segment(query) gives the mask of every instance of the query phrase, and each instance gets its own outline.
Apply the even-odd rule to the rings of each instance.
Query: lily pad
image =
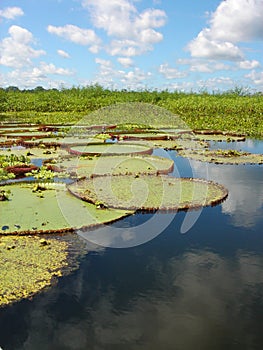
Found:
[[[203,149],[209,147],[208,143],[205,141],[190,139],[185,139],[177,138],[179,139],[171,140],[159,140],[154,142],[154,146],[156,147],[160,147],[166,149],[178,150],[185,149]]]
[[[140,210],[144,211],[161,210],[183,210],[218,204],[227,197],[228,191],[223,186],[216,183],[200,179],[181,178],[177,178],[166,176],[141,176],[111,176],[89,178],[78,181],[68,186],[71,193],[84,200],[93,203],[99,202],[103,203],[108,207],[123,209]]]
[[[138,174],[166,174],[173,171],[174,164],[173,160],[156,156],[145,155],[125,156],[117,156],[85,157],[66,159],[55,165],[70,174],[75,172],[80,177],[95,175],[105,175]]]
[[[133,144],[122,142],[124,143],[109,144],[105,143],[93,144],[89,144],[85,146],[75,146],[70,148],[69,151],[71,154],[80,155],[98,155],[102,154],[107,155],[140,154],[151,154],[153,149],[146,145],[138,144]]]
[[[169,137],[170,136],[165,133],[161,133],[145,132],[143,133],[122,133],[121,136],[124,140],[165,140],[169,138]]]
[[[79,146],[84,146],[90,143],[95,143],[93,142],[99,143],[99,142],[103,143],[103,140],[95,139],[92,137],[86,136],[88,137],[68,136],[66,137],[50,137],[42,138],[34,140],[28,140],[24,141],[24,145],[33,147],[41,145],[50,146],[62,147]]]
[[[180,156],[189,158],[200,161],[213,163],[220,164],[263,164],[263,154],[254,154],[252,153],[233,150],[222,150],[220,149],[216,150],[205,149],[203,150],[199,149],[192,150],[190,149],[186,150],[187,149],[178,151]]]
[[[34,131],[30,132],[11,132],[3,134],[5,137],[10,138],[15,138],[19,139],[28,140],[34,138],[41,138],[50,137],[50,133],[44,133],[40,131]]]
[[[1,267],[0,274],[0,287],[1,291],[0,298],[0,307],[22,299],[30,297],[40,291],[44,288],[54,283],[54,279],[62,275],[62,269],[67,266],[67,255],[68,243],[57,239],[44,239],[37,237],[0,237],[0,263]]]
[[[39,185],[39,183],[17,183],[10,185],[0,186],[0,189],[4,191],[10,190],[9,200],[5,201],[0,201],[0,234],[8,235],[11,234],[20,234],[52,233],[72,231],[76,229],[87,228],[114,221],[119,219],[124,216],[131,214],[131,212],[127,211],[106,209],[102,210],[97,210],[95,205],[81,201],[67,191],[65,184],[61,183],[44,183]],[[8,227],[4,231],[3,227]]]
[[[25,148],[25,147],[17,149],[12,148],[11,151],[7,149],[3,150],[1,150],[1,155],[10,155],[11,153],[17,156],[25,156],[30,158],[28,159],[52,159],[57,158],[63,156],[67,156],[68,152],[64,149],[59,148],[50,146],[52,147],[46,147],[40,148],[42,147],[37,147]]]
[[[218,130],[194,130],[195,138],[199,140],[206,141],[218,141],[216,142],[225,141],[230,142],[245,141],[245,137],[246,136],[233,133],[229,133]]]

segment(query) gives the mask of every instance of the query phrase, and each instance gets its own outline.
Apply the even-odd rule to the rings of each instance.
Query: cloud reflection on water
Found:
[[[234,226],[241,227],[252,227],[258,223],[262,218],[263,194],[263,170],[262,166],[242,165],[224,165],[208,164],[208,170],[203,168],[202,162],[192,160],[191,163],[196,175],[200,177],[204,177],[208,175],[209,180],[216,181],[226,186],[229,191],[229,195],[226,201],[222,203],[222,212],[231,216],[231,221]]]
[[[27,317],[25,325],[30,331],[22,346],[15,348],[21,350],[46,349],[45,344],[49,344],[49,349],[102,349],[159,349],[173,349],[184,350],[200,348],[205,349],[222,349],[225,345],[229,349],[241,348],[252,349],[258,340],[253,335],[258,331],[254,308],[263,309],[262,280],[263,257],[239,251],[230,259],[209,251],[196,250],[164,260],[152,255],[147,260],[146,269],[150,278],[156,279],[154,285],[147,285],[138,271],[137,282],[142,283],[135,295],[132,285],[129,292],[129,275],[117,286],[111,279],[102,287],[103,279],[98,275],[95,283],[88,288],[86,279],[87,275],[80,271],[74,282],[59,293],[55,291],[50,293],[49,298],[40,298],[35,307]],[[251,333],[243,331],[249,328]]]

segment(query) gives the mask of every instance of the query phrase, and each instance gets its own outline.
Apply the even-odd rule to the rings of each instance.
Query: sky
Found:
[[[46,88],[69,88],[73,86],[87,86],[98,84],[109,89],[189,91],[199,92],[203,91],[216,92],[240,88],[253,92],[263,91],[263,0],[207,0],[203,1],[177,0],[0,0],[0,87],[16,86],[22,89],[30,89],[39,86]]]

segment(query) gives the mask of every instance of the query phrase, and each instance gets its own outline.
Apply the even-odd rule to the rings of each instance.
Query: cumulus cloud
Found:
[[[262,0],[225,0],[220,3],[215,12],[210,14],[209,27],[203,29],[196,38],[191,41],[187,47],[193,57],[199,57],[215,59],[230,60],[243,60],[244,56],[242,52],[236,44],[241,42],[263,39],[263,21]]]
[[[183,78],[187,76],[187,72],[180,71],[175,68],[169,67],[169,65],[167,64],[161,64],[159,68],[159,73],[160,73],[167,79],[172,79]]]
[[[57,51],[58,55],[64,58],[70,58],[70,55],[66,52],[64,50],[58,49]]]
[[[52,63],[41,62],[39,68],[33,68],[38,71],[42,74],[49,75],[49,74],[60,75],[70,75],[74,74],[68,69],[63,68],[59,67],[57,67]]]
[[[52,34],[54,34],[74,43],[77,44],[85,46],[89,46],[91,51],[94,53],[98,52],[100,44],[101,41],[94,31],[90,29],[84,29],[74,25],[68,24],[64,26],[56,26],[50,25],[47,27],[47,31]]]
[[[14,25],[9,28],[9,37],[4,38],[0,44],[1,53],[0,60],[0,64],[5,66],[18,68],[19,67],[27,66],[31,64],[33,59],[45,54],[45,50],[37,50],[33,49],[31,45],[34,43],[34,39],[32,33],[26,29],[16,25]]]
[[[210,21],[211,30],[211,34],[217,40],[236,42],[240,42],[260,39],[263,40],[263,10],[262,12],[263,5],[262,0],[225,0],[227,1],[222,1],[214,13],[212,13]]]
[[[189,66],[189,70],[192,72],[211,73],[222,70],[229,70],[234,68],[229,65],[222,62],[219,62],[215,60],[208,60],[191,58],[189,59],[179,59],[178,58],[177,63],[181,65],[185,65]]]
[[[56,66],[52,63],[41,62],[38,66],[24,68],[20,68],[14,69],[7,73],[2,75],[1,80],[3,86],[13,86],[11,85],[17,86],[21,88],[31,88],[40,85],[47,87],[49,87],[51,77],[52,75],[52,87],[60,88],[61,84],[65,84],[65,80],[61,80],[66,76],[70,76],[74,73],[68,69]],[[58,81],[55,76],[59,77]]]
[[[150,72],[145,72],[140,69],[136,67],[127,71],[121,69],[119,70],[113,65],[112,61],[99,58],[96,58],[95,62],[99,65],[99,70],[96,76],[95,80],[96,82],[105,86],[117,88],[123,88],[123,84],[126,88],[135,89],[144,88],[147,82],[152,75]],[[125,59],[122,63],[130,63],[130,60],[126,61],[126,58],[122,58]]]
[[[133,64],[133,60],[131,58],[125,57],[120,57],[117,59],[119,63],[123,66],[127,68],[127,67],[131,67]]]
[[[237,46],[232,43],[228,41],[222,41],[214,40],[210,33],[210,29],[203,29],[198,35],[195,39],[190,42],[187,49],[191,52],[191,56],[194,57],[213,59],[228,60],[240,60],[244,57],[242,52]]]
[[[102,66],[107,67],[112,67],[112,62],[109,60],[102,59],[100,58],[96,58],[95,61],[96,63]]]
[[[146,45],[141,45],[141,43],[134,41],[136,40],[130,40],[126,39],[124,40],[112,40],[110,44],[106,49],[107,53],[108,53],[112,56],[123,56],[132,57],[140,55],[152,49],[153,48]]]
[[[127,86],[132,89],[134,88],[136,89],[140,88],[144,88],[147,84],[148,79],[152,76],[151,72],[145,72],[140,69],[136,67],[134,69],[124,73],[121,79],[122,82]]]
[[[114,0],[110,1],[104,0],[83,0],[82,3],[83,7],[89,11],[92,22],[95,28],[102,29],[106,32],[108,36],[114,38],[107,49],[108,53],[114,56],[120,55],[129,57],[139,55],[153,49],[153,45],[163,40],[163,36],[159,31],[155,30],[165,25],[166,19],[166,15],[164,11],[157,9],[147,9],[142,12],[138,11],[131,1],[123,0]]]
[[[252,69],[260,67],[260,63],[256,60],[250,60],[252,61],[247,60],[243,60],[245,61],[242,61],[238,63],[238,67],[241,69]]]
[[[22,9],[18,7],[8,7],[1,10],[0,11],[0,18],[2,17],[6,19],[11,19],[11,20],[16,18],[16,17],[24,15],[24,13]]]
[[[263,71],[259,72],[257,72],[254,70],[252,70],[249,74],[245,75],[245,78],[247,78],[253,81],[254,84],[258,86],[262,86],[263,89]]]

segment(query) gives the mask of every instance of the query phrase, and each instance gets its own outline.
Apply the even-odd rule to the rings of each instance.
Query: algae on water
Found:
[[[0,262],[1,266],[0,273],[0,307],[25,298],[29,298],[46,287],[51,285],[54,281],[54,279],[62,275],[62,271],[67,265],[68,247],[68,243],[64,241],[56,239],[45,239],[34,236],[26,237],[22,236],[2,237],[0,239]]]

